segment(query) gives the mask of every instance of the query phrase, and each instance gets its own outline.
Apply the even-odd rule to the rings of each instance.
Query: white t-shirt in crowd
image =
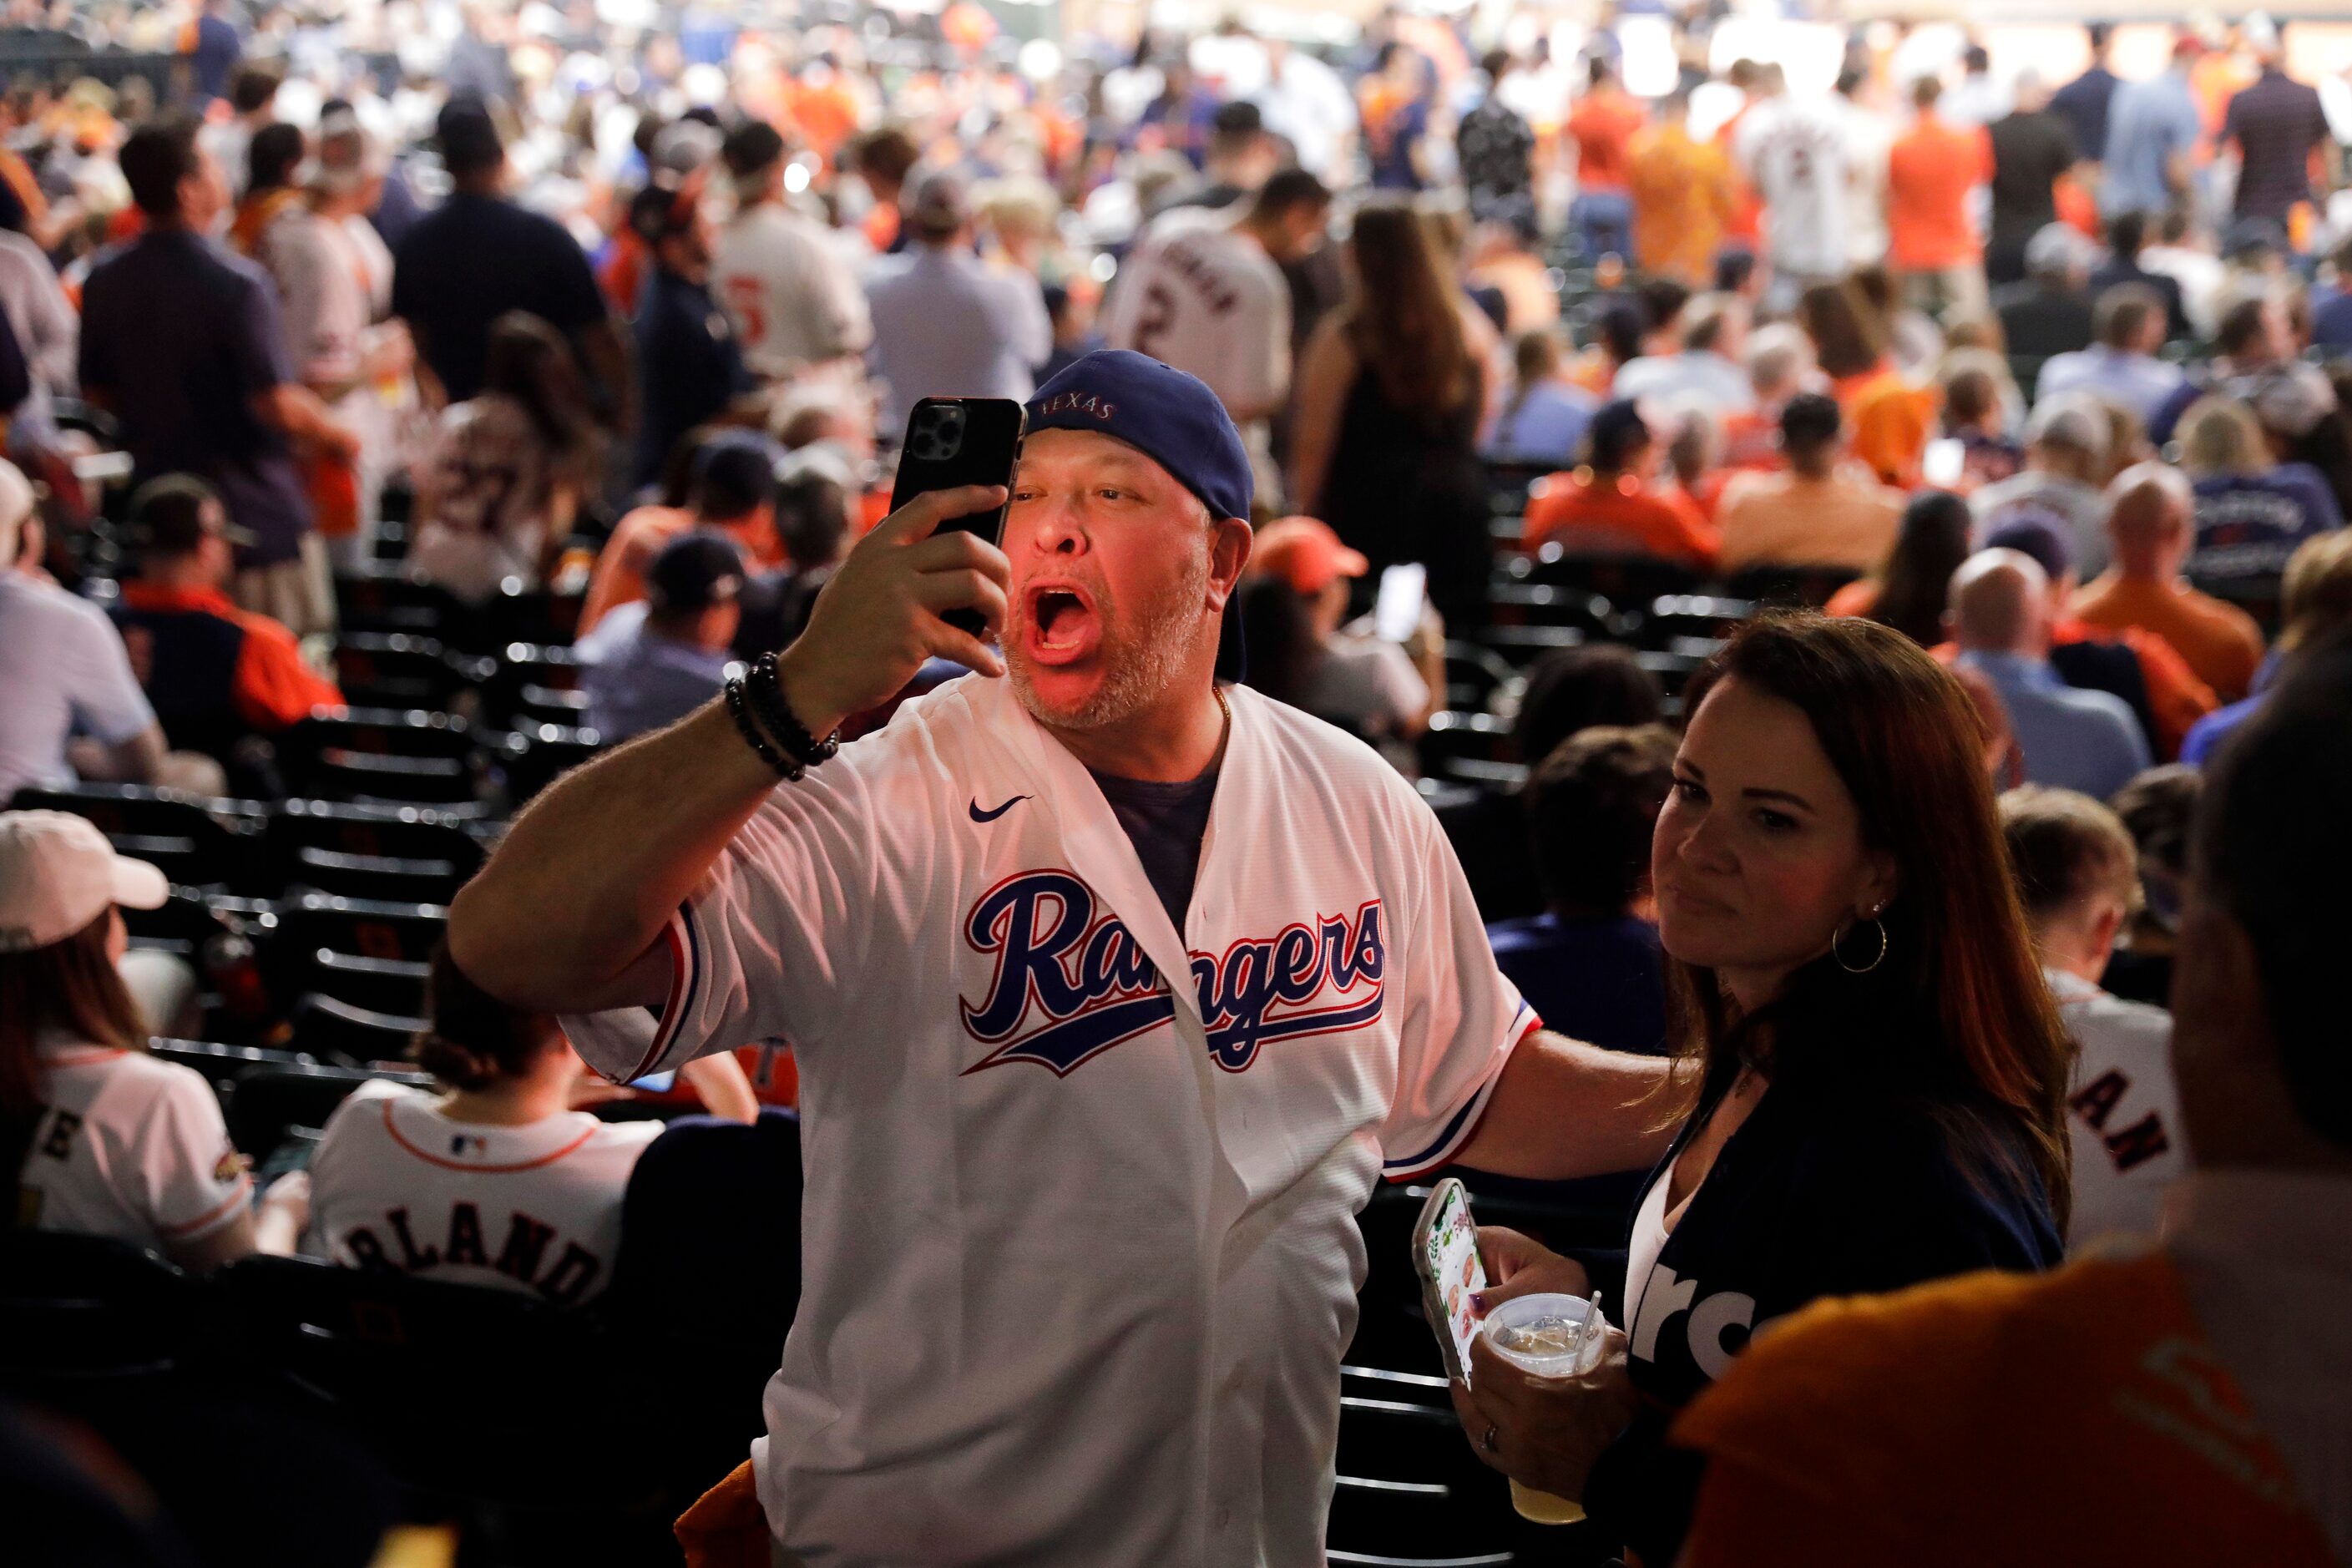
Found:
[[[197,1241],[230,1225],[245,1209],[251,1192],[245,1159],[232,1146],[215,1091],[197,1071],[136,1051],[49,1035],[37,1046],[44,1110],[30,1142],[20,1177],[20,1220],[34,1228],[107,1237],[142,1247],[172,1247]]]
[[[717,237],[711,269],[712,292],[735,325],[746,365],[756,374],[772,380],[790,374],[793,368],[864,352],[874,336],[866,299],[845,256],[824,226],[771,200],[741,211]]]
[[[1735,158],[1765,203],[1770,260],[1778,269],[1807,278],[1842,276],[1849,264],[1846,118],[1827,101],[1801,100],[1785,93],[1759,104],[1741,121],[1734,142]]]
[[[1498,970],[1460,869],[1428,805],[1368,748],[1243,686],[1228,689],[1231,721],[1187,913],[1172,922],[1098,784],[1000,681],[968,676],[903,705],[886,728],[768,796],[670,921],[671,991],[656,1031],[643,1008],[563,1021],[583,1057],[618,1079],[774,1037],[791,1040],[799,1069],[804,1154],[803,1295],[751,1454],[761,1506],[789,1554],[845,1568],[898,1563],[1320,1568],[1337,1435],[1339,1364],[1367,1266],[1353,1217],[1383,1173],[1401,1181],[1443,1165],[1463,1146],[1532,1015]]]
[[[624,1194],[636,1159],[665,1127],[660,1121],[605,1122],[584,1111],[568,1111],[519,1127],[461,1122],[446,1116],[436,1094],[383,1080],[363,1084],[336,1110],[308,1169],[311,1209],[304,1250],[348,1267],[389,1267],[450,1281],[539,1294],[562,1305],[577,1304],[604,1289],[618,1254]]]
[[[866,283],[874,322],[873,364],[887,384],[879,432],[891,438],[901,435],[911,405],[926,396],[1001,397],[1026,401],[1034,388],[1034,373],[1053,353],[1052,329],[1038,280],[1025,272],[916,241],[907,253],[877,260]]]
[[[2073,1210],[2069,1228],[2070,1248],[2111,1233],[2152,1238],[2157,1234],[2164,1190],[2188,1169],[2188,1157],[2170,1055],[2171,1018],[2161,1009],[2116,998],[2080,977],[2053,968],[2044,971],[2066,1027],[2080,1050],[2070,1089],[2068,1120],[2073,1162]]]
[[[1291,302],[1287,282],[1264,247],[1226,222],[1158,223],[1120,268],[1101,326],[1108,347],[1138,351],[1202,379],[1231,411],[1261,411],[1286,396],[1291,374]],[[1250,423],[1265,416],[1252,412]]]
[[[1406,719],[1418,715],[1429,701],[1426,681],[1403,647],[1352,626],[1335,634],[1323,647],[1322,657],[1314,663],[1304,706],[1318,716],[1351,726],[1360,733],[1375,740],[1393,734]]]
[[[550,454],[522,405],[500,393],[486,393],[444,410],[418,473],[419,522],[411,552],[411,567],[463,599],[487,599],[509,576],[528,590],[540,583],[540,563],[552,522]]]
[[[62,787],[76,777],[65,753],[68,736],[83,733],[110,746],[130,739],[156,723],[154,712],[135,677],[120,633],[99,606],[50,584],[12,571],[0,571],[0,803],[23,786]]]

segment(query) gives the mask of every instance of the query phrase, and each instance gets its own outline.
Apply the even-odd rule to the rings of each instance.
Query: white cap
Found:
[[[118,856],[97,827],[82,817],[49,811],[0,812],[0,952],[26,952],[53,945],[83,930],[112,905],[148,910],[162,906],[170,887],[163,872],[151,863]]]

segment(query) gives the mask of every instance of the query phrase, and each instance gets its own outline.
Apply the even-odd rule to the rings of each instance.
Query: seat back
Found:
[[[10,803],[10,809],[58,811],[85,817],[107,835],[119,852],[155,863],[174,884],[203,887],[226,885],[234,878],[259,825],[233,803],[142,785],[84,784],[58,789],[21,788]]]
[[[322,893],[303,893],[279,903],[272,945],[291,944],[299,950],[324,949],[374,958],[425,962],[446,932],[447,912],[445,906],[348,899]]]
[[[337,681],[347,700],[356,706],[440,710],[465,683],[465,673],[451,662],[444,645],[436,638],[408,632],[345,631],[339,637],[335,652]]]
[[[501,740],[492,755],[504,775],[513,805],[518,808],[546,787],[554,778],[591,759],[602,748],[602,738],[595,730],[526,721]]]
[[[287,955],[289,994],[299,997],[314,994],[366,1012],[408,1021],[425,1017],[429,966],[424,963],[397,959],[377,959],[320,948],[291,952]]]
[[[326,1061],[356,1068],[403,1059],[415,1037],[428,1026],[425,1017],[381,1013],[320,994],[301,995],[290,1011],[294,1047]]]
[[[297,798],[286,802],[268,817],[263,839],[279,886],[309,885],[348,897],[368,896],[320,882],[321,868],[331,877],[333,862],[306,859],[302,851],[444,865],[459,883],[478,869],[484,857],[480,843],[452,816],[425,807],[365,805]],[[436,899],[415,899],[415,902],[444,902]]]
[[[341,1101],[362,1084],[380,1079],[417,1087],[429,1087],[435,1080],[421,1073],[367,1070],[310,1063],[286,1063],[257,1067],[238,1076],[225,1109],[232,1143],[257,1161],[269,1156],[291,1128],[323,1128]]]
[[[289,1068],[313,1065],[298,1053],[270,1048],[211,1041],[154,1037],[148,1042],[148,1052],[158,1058],[189,1067],[201,1073],[213,1086],[216,1095],[226,1103],[237,1081],[252,1072],[269,1068]]]
[[[0,1387],[17,1394],[93,1380],[127,1377],[166,1370],[203,1323],[201,1285],[158,1255],[108,1237],[25,1230],[0,1231]]]
[[[1532,559],[1528,581],[1558,586],[1580,588],[1604,597],[1615,605],[1643,605],[1663,595],[1696,593],[1704,579],[1698,572],[1676,562],[1639,554],[1601,552],[1571,552],[1554,541],[1544,544]]]
[[[1728,597],[1751,601],[1759,605],[1800,606],[1818,609],[1824,606],[1836,592],[1863,574],[1858,569],[1837,564],[1771,563],[1748,567],[1730,575],[1726,589]]]

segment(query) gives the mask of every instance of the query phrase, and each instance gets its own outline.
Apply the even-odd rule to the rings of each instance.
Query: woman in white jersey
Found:
[[[309,1169],[310,1213],[303,1250],[347,1266],[395,1268],[448,1280],[535,1293],[566,1306],[602,1291],[618,1253],[624,1191],[636,1159],[664,1127],[660,1121],[606,1122],[570,1106],[582,1065],[551,1016],[517,1011],[482,993],[457,969],[444,946],[434,953],[429,982],[431,1026],[412,1047],[412,1056],[446,1088],[438,1094],[382,1080],[361,1086],[335,1112]]]
[[[118,906],[149,910],[163,904],[168,890],[163,874],[149,863],[117,857],[99,829],[81,818],[51,812],[0,813],[0,1154],[18,1174],[12,1223],[20,1227],[103,1236],[159,1250],[185,1268],[208,1268],[255,1250],[255,1226],[245,1159],[233,1148],[214,1091],[198,1072],[146,1055],[146,1027],[116,967],[129,940]]]

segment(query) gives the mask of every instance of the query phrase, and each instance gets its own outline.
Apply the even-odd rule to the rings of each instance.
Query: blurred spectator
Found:
[[[226,210],[226,191],[220,168],[196,146],[194,121],[168,116],[136,132],[121,150],[123,174],[148,225],[142,237],[102,254],[84,283],[80,374],[84,396],[113,412],[142,479],[183,471],[206,479],[221,495],[233,521],[256,541],[238,553],[233,595],[243,607],[273,616],[299,636],[332,629],[324,554],[290,443],[303,442],[348,463],[359,446],[305,386],[289,353],[274,285],[263,270],[205,237]]]
[[[719,695],[726,676],[742,610],[745,569],[742,552],[731,539],[713,530],[697,530],[675,537],[663,546],[647,571],[646,599],[618,606],[574,646],[575,658],[584,667],[580,684],[589,697],[588,723],[605,742],[619,742],[675,721]]]
[[[79,817],[38,811],[0,813],[0,1158],[19,1173],[15,1224],[25,1228],[100,1236],[162,1252],[184,1268],[207,1269],[253,1251],[256,1235],[245,1158],[232,1146],[213,1087],[194,1069],[146,1055],[147,1028],[116,967],[129,943],[120,909],[152,910],[163,904],[170,890],[163,874],[150,863],[118,857],[98,829]]]
[[[1351,584],[1367,573],[1369,563],[1361,553],[1347,547],[1328,526],[1311,517],[1295,516],[1276,521],[1256,533],[1249,568],[1255,580],[1244,589],[1244,626],[1251,654],[1248,684],[1376,743],[1414,740],[1427,729],[1430,715],[1443,705],[1445,689],[1443,625],[1426,611],[1409,643],[1402,645],[1381,638],[1367,623],[1344,627]]]
[[[1817,369],[1810,339],[1792,322],[1774,322],[1758,329],[1748,339],[1745,362],[1753,406],[1728,414],[1724,422],[1725,447],[1721,462],[1727,468],[1774,468],[1783,462],[1779,442],[1779,419],[1787,401],[1808,387]]]
[[[2011,360],[2031,365],[2053,355],[2084,349],[2094,341],[2093,300],[2086,289],[2091,257],[2089,242],[2069,226],[2053,222],[2032,236],[2023,247],[2024,279],[2001,286],[1993,295],[1993,304]]]
[[[1600,404],[1592,395],[1565,379],[1557,328],[1544,328],[1523,332],[1512,341],[1514,376],[1509,393],[1496,411],[1481,452],[1492,463],[1570,465],[1578,461],[1586,429]]]
[[[300,203],[303,194],[297,174],[309,154],[308,139],[300,128],[279,121],[265,124],[254,132],[247,146],[247,166],[228,230],[229,243],[242,255],[257,257],[262,236],[279,216]]]
[[[2180,282],[2178,278],[2147,268],[2142,262],[2150,216],[2143,212],[2132,211],[2114,214],[2104,225],[2108,247],[2108,258],[2090,274],[2087,287],[2095,300],[2104,300],[2109,290],[2121,284],[2139,284],[2154,289],[2162,302],[2166,339],[2187,338],[2192,331]]]
[[[1748,318],[1746,304],[1732,295],[1708,294],[1691,300],[1683,311],[1680,346],[1675,353],[1639,356],[1619,367],[1611,394],[1617,399],[1655,399],[1663,402],[1686,396],[1696,398],[1712,411],[1727,415],[1754,407],[1754,393],[1742,362],[1747,352]]]
[[[2282,582],[2283,626],[2272,658],[2256,677],[2253,695],[2208,715],[2191,730],[2181,748],[2181,762],[2200,767],[2208,763],[2231,733],[2243,725],[2260,710],[2281,674],[2303,655],[2352,626],[2352,531],[2340,530],[2305,542],[2289,562]]]
[[[630,206],[629,226],[650,248],[652,266],[637,306],[634,326],[640,412],[634,479],[639,487],[656,482],[673,447],[688,433],[726,415],[756,387],[730,320],[710,295],[713,235],[699,181],[690,179],[674,187],[657,182],[639,193]]]
[[[1404,201],[1384,197],[1367,201],[1356,213],[1347,249],[1352,263],[1349,299],[1316,328],[1298,369],[1288,498],[1292,505],[1328,522],[1344,542],[1365,555],[1372,574],[1399,561],[1420,560],[1428,567],[1430,595],[1450,627],[1481,626],[1491,553],[1484,473],[1475,452],[1496,341],[1492,327],[1446,275],[1422,223]]]
[[[236,608],[224,593],[237,537],[215,492],[200,479],[169,476],[147,483],[132,500],[129,519],[137,554],[138,576],[124,584],[112,616],[136,673],[173,748],[210,756],[236,777],[246,771],[238,754],[247,737],[273,735],[309,717],[315,708],[339,708],[344,700],[335,685],[308,666],[290,630],[267,616]]]
[[[667,542],[692,528],[718,531],[737,543],[752,571],[765,571],[785,563],[786,555],[775,525],[775,472],[781,455],[774,444],[757,433],[732,429],[709,430],[692,456],[687,508],[641,507],[624,517],[596,558],[577,627],[583,637],[616,607],[645,597],[646,573]]]
[[[2179,423],[2179,464],[2195,486],[2194,538],[2187,567],[2193,574],[2212,576],[2255,576],[2280,572],[2304,541],[2339,528],[2343,521],[2334,496],[2321,476],[2305,463],[2276,463],[2258,419],[2245,405],[2221,396],[2207,396],[2189,407]]]
[[[736,211],[716,240],[709,267],[716,292],[735,325],[745,363],[763,380],[785,380],[803,369],[863,353],[873,339],[873,325],[865,294],[826,227],[793,209],[784,182],[789,165],[783,139],[772,126],[754,119],[730,133],[720,153],[736,196]],[[859,164],[877,200],[896,214],[898,188],[883,169],[887,150],[876,133]]]
[[[1633,258],[1644,272],[1674,278],[1695,289],[1713,286],[1716,254],[1738,202],[1738,184],[1728,154],[1719,142],[1695,139],[1689,132],[1689,93],[1679,89],[1658,102],[1651,124],[1636,131],[1628,142],[1626,177],[1632,204]]]
[[[2122,83],[2111,101],[2101,193],[2101,211],[2110,216],[2131,212],[2156,215],[2185,210],[2190,196],[2195,149],[2205,129],[2190,80],[2191,69],[2203,49],[2194,34],[2184,29],[2177,37],[2168,69],[2145,80]]]
[[[1634,728],[1608,725],[1586,727],[1562,742],[1534,768],[1521,792],[1531,852],[1547,904],[1544,914],[1496,922],[1487,929],[1498,965],[1552,1030],[1612,1049],[1657,1054],[1666,1049],[1665,987],[1649,881],[1651,840],[1659,810],[1673,785],[1674,735],[1654,722]]]
[[[1223,215],[1244,198],[1256,195],[1279,166],[1279,153],[1265,127],[1263,110],[1254,102],[1236,100],[1219,105],[1212,117],[1203,174],[1207,184],[1161,208],[1162,212],[1194,208]]]
[[[1759,66],[1750,104],[1741,116],[1731,145],[1735,160],[1769,213],[1769,259],[1774,296],[1785,302],[1813,284],[1833,280],[1844,275],[1848,262],[1847,180],[1844,119],[1831,104],[1790,93],[1783,68],[1776,62]]]
[[[1867,572],[1886,557],[1896,541],[1904,506],[1902,495],[1843,464],[1843,432],[1837,403],[1820,394],[1803,394],[1788,401],[1780,416],[1781,444],[1788,465],[1786,472],[1736,474],[1724,489],[1717,514],[1721,543],[1717,563],[1726,573],[1752,565],[1838,565]]]
[[[2246,612],[2193,588],[2182,574],[2192,546],[2194,494],[2189,482],[2177,468],[2147,461],[2124,471],[2108,488],[2107,531],[2114,546],[2113,564],[2074,595],[2073,615],[2088,625],[2117,630],[2131,626],[2166,640],[2225,703],[2246,695],[2264,650],[2260,628]]]
[[[2058,531],[2078,569],[2095,574],[2106,565],[2105,502],[2100,485],[2107,454],[2109,426],[2096,401],[2081,395],[2053,398],[2037,405],[2024,427],[2025,468],[2012,478],[1983,487],[1970,499],[1979,542],[1995,528],[2021,518],[2046,521]]]
[[[623,1192],[637,1158],[664,1128],[659,1121],[605,1121],[570,1106],[583,1067],[553,1017],[510,1008],[471,984],[442,946],[434,952],[428,987],[431,1025],[410,1052],[445,1088],[440,1095],[381,1079],[362,1085],[334,1111],[308,1168],[303,1251],[345,1266],[390,1268],[461,1283],[535,1294],[565,1307],[591,1299],[608,1282],[619,1245]]]
[[[2182,209],[2166,212],[2157,225],[2157,240],[2140,249],[2138,263],[2152,274],[2172,279],[2179,285],[2182,303],[2191,334],[2210,339],[2217,329],[2226,275],[2221,262],[2201,243],[2189,214]]]
[[[2055,355],[2043,363],[2037,381],[2037,399],[2071,392],[2088,392],[2131,411],[2145,426],[2152,421],[2187,382],[2179,369],[2155,357],[2166,336],[2165,303],[2157,291],[2146,284],[2121,282],[2099,294],[2094,315],[2095,344],[2087,349]]]
[[[224,14],[229,10],[228,0],[203,0],[195,16],[188,22],[179,39],[178,53],[184,63],[186,89],[191,105],[201,112],[222,95],[243,53],[243,40],[236,25]]]
[[[9,416],[10,447],[19,451],[58,441],[53,399],[77,394],[79,321],[49,258],[37,241],[14,228],[0,226],[0,313],[26,363],[29,383],[26,397]]]
[[[1522,547],[1532,553],[1553,542],[1574,552],[1625,552],[1679,562],[1704,569],[1713,564],[1719,545],[1716,531],[1681,490],[1652,484],[1660,453],[1637,405],[1621,399],[1598,409],[1587,429],[1585,464],[1571,472],[1555,473],[1529,491]]]
[[[1371,187],[1378,191],[1419,192],[1429,183],[1426,141],[1431,129],[1432,73],[1427,59],[1409,47],[1391,38],[1380,46],[1371,72],[1359,84],[1357,94],[1365,151],[1368,156]]]
[[[2109,692],[2080,689],[2068,685],[2050,665],[2051,617],[2047,575],[2031,557],[2011,550],[1989,550],[1973,556],[1955,574],[1950,593],[1951,627],[1963,661],[1990,678],[2002,699],[2022,752],[2026,780],[2105,798],[2147,765],[2150,758],[2147,742],[2128,705]]]
[[[2012,284],[2028,275],[2028,243],[2057,220],[2054,190],[2058,179],[2069,174],[2084,156],[2064,120],[2049,110],[2049,92],[2040,77],[2029,68],[2015,78],[2013,109],[1988,123],[1992,165],[1986,272],[1994,285]]]
[[[1799,317],[1851,432],[1853,453],[1884,480],[1906,483],[1914,477],[1930,429],[1933,395],[1912,385],[1893,360],[1887,319],[1867,289],[1852,277],[1807,288],[1799,299]]]
[[[586,389],[568,344],[546,321],[517,310],[492,322],[478,395],[444,409],[416,476],[412,567],[465,600],[479,602],[497,593],[538,588],[572,531],[583,495],[593,482],[600,443]]]
[[[2134,841],[2141,892],[2100,983],[2105,990],[2126,999],[2160,1006],[2168,1005],[2174,956],[2187,879],[2190,830],[2201,786],[2201,773],[2193,766],[2177,763],[2147,770],[2114,796],[2110,805]]]
[[[207,758],[169,752],[165,735],[132,669],[121,637],[100,608],[21,568],[16,556],[35,514],[33,489],[15,466],[0,461],[0,802],[25,786],[66,788],[79,776],[114,782],[168,784],[214,795],[224,793],[220,769]]]
[[[782,548],[782,563],[759,571],[746,585],[743,615],[736,643],[738,655],[748,661],[789,646],[804,629],[817,595],[854,542],[854,508],[858,495],[856,475],[842,449],[826,441],[792,450],[774,469],[774,534]]]
[[[1938,77],[1923,76],[1910,89],[1916,117],[1911,128],[1895,140],[1887,157],[1888,261],[1899,275],[1905,297],[1913,306],[1939,317],[1980,312],[1987,303],[1981,246],[1968,211],[1972,192],[1993,178],[1992,151],[1982,126],[1954,126],[1937,113],[1942,87]]]
[[[1868,574],[1840,589],[1825,606],[1827,615],[1864,616],[1895,629],[1923,647],[1932,647],[1945,640],[1944,618],[1951,577],[1969,554],[1969,512],[1963,499],[1948,491],[1927,489],[1912,496],[1905,506],[1893,545]]]
[[[496,121],[479,100],[454,96],[438,115],[437,138],[442,162],[455,186],[448,197],[403,236],[395,252],[393,311],[406,321],[443,405],[462,405],[484,391],[498,323],[511,312],[528,312],[560,334],[586,377],[591,403],[610,428],[626,433],[635,423],[625,331],[607,307],[581,247],[562,226],[506,199],[507,155]]]
[[[2095,164],[2105,156],[2111,104],[2121,80],[2108,68],[2107,58],[2113,33],[2112,23],[2092,22],[2085,25],[2091,61],[2083,73],[2051,95],[2049,110],[2065,122],[2084,161]]]
[[[1990,126],[2012,111],[2015,102],[2011,88],[1992,72],[1990,51],[1979,42],[1970,41],[1962,50],[1959,63],[1962,72],[1959,81],[1952,86],[1944,110],[1955,124],[1966,126]]]
[[[2330,129],[2316,89],[2285,76],[2284,40],[2279,29],[2266,20],[2261,27],[2249,27],[2242,37],[2261,68],[2258,79],[2231,99],[2216,140],[2217,147],[2235,142],[2242,157],[2231,208],[2236,218],[2260,217],[2284,223],[2293,208],[2313,198],[2310,167],[2315,154],[2323,168],[2324,191],[2331,191],[2342,182],[2342,149]]]
[[[2341,889],[2352,871],[2352,826],[2340,813],[2315,818],[2308,803],[2352,795],[2352,656],[2338,644],[2226,758],[2201,808],[2175,1009],[2175,1063],[2195,1171],[2169,1198],[2160,1248],[2082,1260],[2042,1279],[1979,1273],[1888,1300],[1826,1303],[1757,1343],[1675,1433],[1706,1465],[1685,1568],[1752,1563],[1767,1540],[1777,1560],[1830,1567],[1909,1561],[2251,1561],[2316,1564],[2352,1557],[2352,1508],[2343,1485],[2345,1411],[2352,1405],[2352,1346],[2343,1306],[2352,1280],[2344,1051],[2333,956],[2352,942]],[[1954,1489],[2003,1500],[2000,1508],[1953,1509]],[[2140,1512],[2134,1500],[2161,1495],[2161,1513]]]
[[[2022,403],[2002,356],[1984,348],[1958,348],[1947,353],[1937,374],[1942,399],[1940,424],[1942,435],[1961,444],[1959,474],[1932,476],[1965,495],[2014,476],[2024,464],[2023,447],[2012,436]]]
[[[1657,723],[1664,710],[1664,695],[1656,678],[1644,668],[1633,649],[1622,644],[1594,642],[1549,651],[1530,667],[1513,728],[1513,751],[1532,768],[1574,734],[1597,726],[1635,728]]]
[[[1052,353],[1052,331],[1036,282],[1024,273],[980,261],[969,253],[971,216],[968,191],[962,176],[943,169],[918,174],[909,185],[904,220],[914,243],[907,254],[879,262],[866,281],[874,326],[873,361],[887,387],[881,430],[889,439],[901,437],[912,404],[928,395],[989,396],[1025,400],[1033,390],[1032,371]]]
[[[2069,1250],[2076,1253],[2111,1235],[2151,1239],[2158,1232],[2162,1194],[2185,1171],[2187,1160],[2170,1058],[2171,1020],[2162,1009],[2115,997],[2099,987],[2116,942],[2138,906],[2141,894],[2135,842],[2113,811],[2086,795],[2031,785],[2004,794],[2000,802],[2010,863],[2051,990],[2078,1051],[2072,1074],[2068,1120],[2073,1147]]]
[[[1504,101],[1500,91],[1513,62],[1507,50],[1491,50],[1482,62],[1486,87],[1477,103],[1463,114],[1455,129],[1456,152],[1471,214],[1478,221],[1503,223],[1531,233],[1537,221],[1533,170],[1537,139],[1527,120]]]
[[[276,121],[275,105],[285,79],[283,61],[244,62],[230,78],[227,93],[230,116],[222,120],[206,119],[198,141],[210,152],[228,176],[233,200],[243,200],[250,174],[250,145],[255,133]]]
[[[1632,258],[1633,212],[1628,176],[1628,144],[1648,118],[1644,105],[1622,89],[1612,62],[1597,53],[1588,60],[1589,84],[1564,122],[1564,135],[1575,144],[1577,193],[1569,219],[1580,255],[1589,266],[1607,255]]]

